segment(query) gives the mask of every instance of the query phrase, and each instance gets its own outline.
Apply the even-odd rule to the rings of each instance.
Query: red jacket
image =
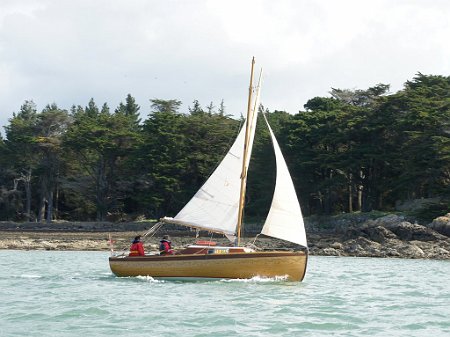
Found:
[[[142,242],[138,241],[139,242],[135,242],[131,245],[130,250],[129,256],[144,256],[145,254],[144,248]]]
[[[171,242],[167,240],[164,239],[160,241],[160,255],[170,255],[174,254],[174,252],[171,248]]]

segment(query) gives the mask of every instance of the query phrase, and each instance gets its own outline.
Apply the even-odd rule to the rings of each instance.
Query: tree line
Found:
[[[100,108],[92,98],[86,106],[74,106],[68,111],[50,103],[39,113],[33,101],[26,101],[10,120],[0,141],[0,220],[50,222],[56,219],[77,221],[155,218],[165,215],[175,215],[209,176],[231,145],[244,121],[226,114],[223,100],[217,109],[211,102],[205,109],[195,100],[187,113],[180,113],[181,101],[152,99],[147,117],[141,121],[141,109],[129,94],[113,112],[105,102]],[[419,74],[396,93],[389,93],[389,85],[379,84],[364,90],[331,89],[331,97],[314,97],[306,103],[303,110],[294,115],[281,111],[270,111],[260,107],[267,115],[286,158],[305,215],[378,210],[393,210],[399,201],[423,198],[438,198],[440,210],[450,210],[450,77]],[[257,218],[265,216],[270,205],[274,182],[274,157],[267,129],[260,127],[255,140],[252,165],[249,171],[246,213]]]

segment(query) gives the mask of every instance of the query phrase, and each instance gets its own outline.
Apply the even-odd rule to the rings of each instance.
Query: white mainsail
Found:
[[[276,161],[276,183],[271,207],[265,223],[261,232],[262,234],[292,242],[307,247],[307,242],[303,219],[300,206],[297,197],[294,186],[285,161],[278,143],[265,115],[264,117],[267,125],[269,129],[275,153]]]
[[[220,164],[209,178],[193,197],[174,218],[179,223],[185,225],[218,232],[222,232],[225,234],[234,235],[237,222],[239,190],[240,190],[240,171],[242,163],[242,151],[245,135],[245,127],[243,127],[231,148],[226,155]]]
[[[240,131],[234,143],[222,161],[209,178],[193,197],[173,219],[167,217],[162,219],[165,221],[202,229],[226,234],[228,238],[232,241],[235,234],[238,218],[239,200],[243,152],[245,140],[245,134],[246,124]],[[247,169],[250,160],[257,119],[257,110],[259,99],[259,85],[258,87],[256,96],[246,123],[250,123],[249,130],[248,153],[246,163]]]

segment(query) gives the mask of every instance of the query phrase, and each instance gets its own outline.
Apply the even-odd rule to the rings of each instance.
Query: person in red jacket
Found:
[[[130,248],[130,251],[129,256],[144,256],[145,254],[143,243],[140,241],[141,237],[142,236],[136,236]]]
[[[159,251],[160,249],[160,255],[171,255],[175,254],[174,250],[171,247],[171,243],[170,239],[168,235],[164,235],[161,241],[160,242],[160,246]]]

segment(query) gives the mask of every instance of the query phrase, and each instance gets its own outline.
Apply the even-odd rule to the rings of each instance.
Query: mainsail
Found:
[[[240,171],[242,163],[242,151],[245,135],[245,128],[242,128],[233,145],[217,168],[209,178],[193,197],[175,217],[174,222],[188,226],[219,232],[230,235],[234,235],[236,230],[239,201],[240,179]]]
[[[275,153],[276,163],[276,183],[274,193],[270,210],[265,223],[261,232],[262,234],[296,243],[301,245],[307,248],[307,242],[303,219],[300,207],[294,187],[294,185],[278,143],[265,115],[264,117],[270,133]]]
[[[182,225],[226,234],[229,239],[233,240],[236,230],[238,219],[239,200],[241,180],[241,174],[246,124],[241,129],[234,143],[222,161],[209,178],[193,197],[174,218],[163,218],[164,221],[176,223]],[[261,80],[259,80],[258,87],[251,89],[256,91],[255,99],[251,106],[251,110],[246,121],[249,125],[249,136],[247,148],[246,167],[248,167],[251,155],[257,119],[257,109],[259,105],[259,91]]]

